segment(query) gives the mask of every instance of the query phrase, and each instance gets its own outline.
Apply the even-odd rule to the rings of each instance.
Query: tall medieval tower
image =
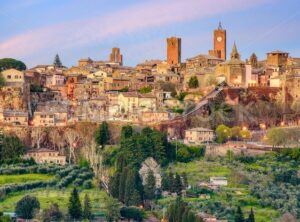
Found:
[[[167,63],[170,65],[177,65],[181,63],[181,38],[173,37],[169,37],[171,38],[167,38]]]
[[[219,25],[218,29],[214,30],[214,49],[209,51],[209,55],[210,55],[226,60],[226,30],[223,29],[221,23],[219,23]]]
[[[121,65],[123,65],[123,57],[120,51],[120,49],[115,47],[116,48],[112,48],[112,51],[110,55],[110,62],[119,63]]]

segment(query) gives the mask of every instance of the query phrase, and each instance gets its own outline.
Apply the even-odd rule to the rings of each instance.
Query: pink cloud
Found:
[[[38,29],[12,37],[0,43],[0,57],[9,57],[7,56],[22,57],[40,54],[45,50],[53,48],[58,48],[62,50],[66,50],[70,48],[83,46],[97,42],[113,36],[133,33],[150,28],[161,27],[179,22],[185,22],[197,19],[237,10],[242,10],[271,0],[254,0],[250,1],[232,0],[213,0],[209,1],[203,0],[154,0],[141,3],[115,12],[107,16],[100,16],[95,18],[63,23],[57,25],[45,27]]]

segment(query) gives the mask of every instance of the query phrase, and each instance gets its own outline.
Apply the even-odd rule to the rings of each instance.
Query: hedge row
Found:
[[[62,170],[63,168],[63,166],[55,165],[34,165],[32,166],[15,166],[1,167],[0,170],[0,175],[11,175],[22,174],[35,173],[50,174],[54,174],[58,171]]]
[[[1,187],[0,188],[0,197],[2,197],[6,195],[7,194],[14,192],[18,192],[32,189],[39,188],[54,186],[55,185],[57,181],[54,178],[53,180],[47,181],[41,181],[29,182],[21,184],[17,184],[9,185]]]

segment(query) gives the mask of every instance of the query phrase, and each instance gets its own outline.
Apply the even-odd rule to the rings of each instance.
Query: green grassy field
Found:
[[[184,171],[187,175],[189,180],[190,185],[196,185],[198,182],[203,181],[208,181],[210,177],[215,176],[223,176],[227,177],[230,175],[231,171],[228,167],[223,166],[217,162],[210,162],[203,160],[198,160],[200,161],[195,161],[187,163],[177,163],[174,165],[170,166],[169,170],[170,169],[175,172],[182,174]]]
[[[69,197],[72,189],[71,188],[64,190],[59,190],[48,188],[50,189],[43,189],[24,192],[17,193],[9,195],[4,200],[0,202],[0,211],[7,212],[14,212],[16,203],[25,195],[29,195],[37,197],[41,205],[41,209],[46,209],[53,203],[57,203],[63,212],[67,212]],[[107,195],[104,191],[100,190],[92,189],[87,190],[80,191],[80,198],[83,204],[83,199],[86,193],[88,194],[91,200],[92,212],[99,213],[103,212],[104,199]]]
[[[279,218],[279,213],[275,210],[271,208],[262,208],[259,204],[258,199],[250,195],[249,189],[247,185],[241,184],[237,178],[235,178],[235,170],[223,165],[217,161],[198,160],[193,162],[185,163],[177,163],[173,165],[169,166],[168,170],[182,174],[184,172],[186,172],[188,178],[189,184],[193,185],[197,185],[200,181],[209,181],[210,176],[222,176],[227,177],[228,181],[228,187],[222,189],[218,192],[214,193],[209,200],[202,200],[199,198],[185,198],[185,201],[193,205],[197,208],[197,203],[208,201],[214,201],[224,203],[222,204],[227,205],[231,203],[239,206],[242,202],[242,208],[246,217],[250,211],[251,207],[254,209],[256,222],[273,222],[275,218]],[[160,205],[166,206],[172,201],[176,198],[164,198],[159,201]],[[253,165],[252,167],[263,171],[263,167],[258,165]]]
[[[0,186],[2,186],[10,184],[17,184],[29,182],[38,181],[43,181],[50,180],[54,178],[54,176],[45,174],[22,174],[20,175],[0,175]]]

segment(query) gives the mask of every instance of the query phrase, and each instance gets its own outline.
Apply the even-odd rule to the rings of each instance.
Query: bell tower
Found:
[[[171,38],[167,38],[167,63],[170,65],[177,65],[181,63],[181,38],[173,37],[169,37]]]
[[[215,31],[214,29],[214,49],[209,51],[209,55],[210,55],[226,60],[226,30],[222,28],[221,22],[220,22],[218,27]]]

